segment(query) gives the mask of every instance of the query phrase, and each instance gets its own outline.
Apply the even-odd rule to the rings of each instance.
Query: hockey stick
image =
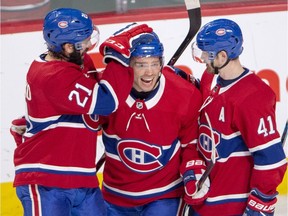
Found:
[[[189,18],[189,22],[190,26],[189,25],[189,30],[184,40],[172,57],[168,63],[168,65],[173,66],[182,54],[186,48],[195,36],[199,29],[201,25],[201,11],[200,4],[199,0],[183,0],[185,1],[185,5],[188,13]]]
[[[288,123],[288,120],[286,120],[286,123],[282,134],[281,139],[282,146],[284,146],[285,143],[287,138]]]
[[[195,36],[199,29],[201,25],[201,11],[200,4],[199,0],[184,0],[185,4],[188,14],[190,26],[189,25],[189,30],[184,40],[172,57],[168,63],[168,65],[173,66],[182,54],[186,48]],[[105,161],[105,152],[100,159],[98,161],[96,165],[96,172],[101,168]]]
[[[96,164],[96,173],[97,173],[104,163],[105,161],[105,153],[103,153],[103,154]]]
[[[211,145],[211,159],[208,166],[207,167],[205,171],[199,180],[197,184],[198,188],[198,192],[201,189],[203,184],[208,177],[212,170],[215,164],[216,160],[216,147],[215,140],[211,123],[207,113],[205,111],[205,116],[207,120],[209,128],[210,128],[212,142]]]
[[[204,113],[207,120],[208,125],[211,133],[211,159],[205,171],[202,175],[197,184],[198,191],[200,191],[204,183],[208,177],[212,170],[215,164],[216,160],[216,147],[214,135],[210,119],[207,113],[206,112]],[[194,211],[193,210],[190,205],[186,204],[184,207],[183,211],[182,216],[192,216]]]
[[[216,158],[216,149],[215,142],[211,125],[209,118],[206,112],[205,114],[206,118],[209,126],[211,130],[212,142],[212,147],[211,160],[205,171],[198,182],[198,190],[200,190],[203,184],[208,177],[212,170],[215,164]],[[287,120],[282,134],[281,139],[282,146],[284,146],[285,143],[287,138],[288,122],[288,120]]]

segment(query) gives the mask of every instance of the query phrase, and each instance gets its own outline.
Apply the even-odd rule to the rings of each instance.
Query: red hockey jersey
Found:
[[[217,161],[210,175],[211,186],[209,196],[204,205],[194,207],[201,216],[220,215],[243,215],[251,188],[256,188],[265,194],[272,194],[276,192],[276,188],[281,182],[287,166],[286,159],[280,140],[279,134],[276,128],[275,115],[275,105],[276,101],[274,91],[257,76],[246,69],[242,76],[225,84],[218,83],[217,86],[210,91],[210,96],[206,93],[207,88],[202,86],[203,92],[206,96],[201,112],[198,147],[203,155],[208,161],[211,157],[211,143],[215,140]],[[200,85],[212,85],[207,80],[213,81],[211,75],[205,72]],[[209,120],[205,115],[206,112]]]
[[[129,207],[142,205],[163,198],[180,197],[184,194],[182,179],[180,176],[180,163],[185,163],[189,160],[199,158],[196,148],[198,133],[198,125],[197,120],[199,116],[199,109],[202,102],[202,98],[199,90],[180,77],[171,72],[169,68],[164,67],[157,90],[145,100],[135,99],[130,95],[126,100],[126,104],[120,108],[106,119],[108,121],[103,126],[103,135],[102,135],[106,153],[106,161],[104,170],[103,191],[104,197],[107,201],[117,205]]]
[[[115,62],[108,63],[102,80],[98,82],[91,71],[95,70],[91,58],[87,55],[85,55],[83,68],[77,65],[72,63],[60,61],[55,61],[45,62],[43,57],[35,60],[31,65],[27,75],[26,99],[27,109],[26,119],[27,123],[27,130],[24,135],[25,141],[16,148],[14,156],[14,161],[16,172],[14,186],[29,184],[37,184],[52,187],[69,188],[92,187],[97,187],[98,183],[95,166],[96,154],[96,147],[98,118],[93,119],[94,114],[98,114],[105,115],[109,114],[117,109],[120,101],[118,99],[123,94],[127,96],[132,88],[133,76],[133,72],[128,68],[126,68]],[[89,128],[94,130],[88,130],[85,126]]]

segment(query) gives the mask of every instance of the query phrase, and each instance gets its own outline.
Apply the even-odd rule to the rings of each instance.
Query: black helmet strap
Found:
[[[219,73],[219,69],[221,69],[225,67],[230,61],[232,59],[227,59],[227,61],[220,67],[215,67],[214,64],[214,59],[213,62],[212,61],[211,65],[214,70],[214,74],[218,74]]]

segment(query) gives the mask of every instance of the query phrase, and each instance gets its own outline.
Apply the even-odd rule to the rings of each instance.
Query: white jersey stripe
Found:
[[[117,193],[124,194],[122,195],[128,196],[126,195],[135,197],[148,195],[151,196],[152,194],[164,192],[168,190],[181,183],[182,182],[182,178],[178,178],[177,180],[163,187],[159,187],[157,188],[144,191],[140,191],[134,192],[121,190],[110,186],[108,185],[103,181],[103,185],[107,188]]]
[[[72,172],[80,172],[89,173],[96,172],[96,168],[91,168],[73,167],[67,167],[61,166],[49,165],[37,163],[33,164],[24,164],[17,166],[15,166],[15,170],[17,171],[23,169],[28,169],[39,168],[43,169],[59,171]]]

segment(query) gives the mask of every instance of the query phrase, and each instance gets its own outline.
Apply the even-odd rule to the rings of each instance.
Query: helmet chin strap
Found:
[[[155,84],[152,90],[154,90],[158,85],[162,74],[163,64],[164,60],[163,57],[160,57],[161,67],[159,75],[156,82],[155,83]]]
[[[230,61],[232,59],[227,59],[227,61],[220,67],[215,67],[214,64],[214,59],[213,62],[212,61],[211,65],[214,70],[214,74],[217,74],[215,75],[219,74],[219,69],[221,69],[225,67]]]
[[[160,82],[159,83],[162,73],[162,67],[158,77],[157,78],[157,79],[154,86],[151,91],[152,91],[157,87]]]

